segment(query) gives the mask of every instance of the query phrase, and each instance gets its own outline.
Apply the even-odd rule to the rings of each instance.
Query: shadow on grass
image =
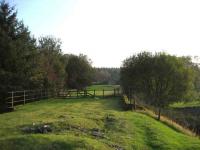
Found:
[[[99,106],[103,106],[102,109],[107,110],[112,110],[121,111],[123,110],[121,106],[121,101],[119,97],[107,97],[103,98],[99,97],[94,97],[96,98],[83,98],[65,99],[51,99],[38,101],[26,104],[26,105],[17,106],[17,109],[15,110],[22,110],[26,109],[26,111],[31,111],[36,110],[44,106],[44,107],[47,106],[65,106],[66,104],[66,108],[68,104],[75,104],[80,103],[78,104],[83,104],[87,103],[92,105],[92,103],[96,103],[97,102],[101,105]]]
[[[19,137],[6,139],[0,140],[0,149],[3,150],[73,150],[78,148],[79,149],[86,149],[86,145],[85,145],[84,141],[80,140],[69,140],[59,139],[61,140],[56,139],[56,140],[41,136],[21,136]]]
[[[156,115],[155,114],[151,114],[147,112],[143,111],[145,112],[139,112],[141,113],[148,116],[164,125],[168,126],[170,128],[179,133],[184,134],[191,136],[196,136],[195,133],[194,133],[190,130],[174,122],[174,121],[167,118],[162,119],[163,117],[162,118],[161,116],[161,120],[158,120]]]

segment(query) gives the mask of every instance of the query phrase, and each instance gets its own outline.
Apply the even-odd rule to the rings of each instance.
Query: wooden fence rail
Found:
[[[45,90],[32,90],[14,91],[8,92],[8,98],[7,96],[6,101],[9,110],[10,109],[15,109],[13,108],[17,105],[23,104],[23,105],[27,103],[43,99],[47,99],[51,97],[66,98],[71,98],[90,97],[112,97],[121,96],[121,90],[119,89],[107,90],[101,89],[103,90],[65,90],[61,89],[63,90],[56,90],[49,92],[51,91]]]
[[[9,109],[14,109],[14,106],[21,104],[25,104],[29,102],[36,101],[36,100],[48,98],[50,96],[48,91],[46,90],[24,90],[22,91],[16,91],[8,92],[8,98],[7,96],[6,101],[8,108]]]
[[[72,98],[87,97],[107,97],[112,96],[110,97],[116,96],[120,96],[121,94],[121,90],[119,89],[115,89],[107,90],[101,89],[103,90],[62,90],[58,91],[57,95],[58,97],[67,98]]]

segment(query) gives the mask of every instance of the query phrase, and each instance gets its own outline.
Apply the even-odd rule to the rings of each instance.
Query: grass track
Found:
[[[97,149],[101,150],[123,148],[123,149],[150,150],[200,150],[200,140],[197,138],[188,136],[176,131],[148,116],[137,112],[123,111],[120,105],[120,99],[113,98],[105,99],[98,99],[87,98],[83,99],[67,99],[69,100],[53,99],[30,103],[24,106],[18,106],[15,112],[0,114],[0,149],[5,150],[20,150],[24,149],[37,150],[47,149],[51,150],[58,149],[66,149],[70,150],[79,149]],[[24,126],[32,126],[32,123],[39,124],[50,124],[53,129],[51,133],[45,134],[33,134],[23,133],[21,129]],[[91,130],[98,128],[104,134],[104,138],[95,137],[91,134]]]

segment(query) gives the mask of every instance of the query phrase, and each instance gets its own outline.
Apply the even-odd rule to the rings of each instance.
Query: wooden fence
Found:
[[[102,89],[103,90],[62,90],[58,91],[57,96],[61,98],[73,98],[88,97],[113,97],[120,96],[121,94],[121,90],[119,89],[106,90]]]
[[[6,99],[6,101],[8,109],[14,109],[15,106],[18,105],[24,104],[35,101],[39,100],[44,99],[55,97],[60,98],[72,98],[91,97],[116,97],[121,95],[121,90],[119,89],[107,90],[101,89],[103,90],[56,90],[52,91],[44,90],[32,90],[16,91],[8,92],[8,96]]]
[[[22,104],[24,104],[38,100],[43,99],[45,99],[49,97],[50,96],[48,91],[46,90],[26,90],[22,91],[16,91],[8,92],[8,98],[7,96],[6,101],[8,109],[14,109],[14,106]]]

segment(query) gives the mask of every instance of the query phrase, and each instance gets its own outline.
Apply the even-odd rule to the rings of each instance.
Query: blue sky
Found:
[[[93,66],[102,67],[120,67],[123,60],[131,55],[145,50],[146,51],[157,52],[164,51],[171,54],[178,55],[188,55],[195,56],[200,55],[200,22],[199,18],[200,10],[199,8],[200,4],[200,0],[9,0],[10,3],[15,4],[18,11],[18,18],[24,21],[25,25],[29,26],[31,33],[38,37],[46,35],[52,35],[62,40],[63,44],[62,48],[65,53],[72,53],[76,54],[83,53],[93,60]]]
[[[53,35],[57,27],[61,24],[63,20],[65,20],[67,16],[69,16],[76,2],[76,0],[9,0],[9,2],[13,4],[11,5],[16,5],[16,8],[18,12],[18,17],[19,19],[24,21],[25,25],[27,25],[33,34],[37,37],[41,36],[42,35],[48,35],[52,34]]]

